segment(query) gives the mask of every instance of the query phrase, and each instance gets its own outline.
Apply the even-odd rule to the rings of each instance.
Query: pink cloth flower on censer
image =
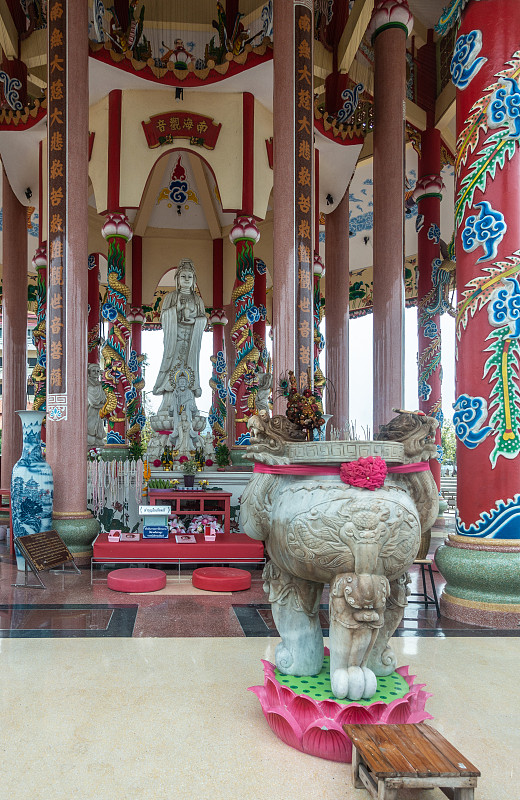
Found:
[[[387,472],[387,467],[385,461],[378,456],[374,457],[369,456],[365,458],[360,458],[355,461],[342,463],[340,469],[340,477],[343,482],[352,486],[368,489],[372,491],[383,486]]]

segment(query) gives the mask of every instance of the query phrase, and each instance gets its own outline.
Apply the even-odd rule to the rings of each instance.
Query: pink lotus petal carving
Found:
[[[410,675],[408,666],[399,667],[396,672],[404,678],[410,689],[402,698],[397,698],[390,703],[377,701],[367,706],[354,702],[347,705],[331,700],[317,701],[306,695],[299,695],[276,680],[274,664],[262,659],[264,667],[264,685],[248,688],[257,696],[266,719],[273,732],[288,745],[300,751],[330,760],[349,763],[352,756],[352,744],[343,729],[343,724],[391,724],[416,723],[433,718],[425,709],[425,704],[431,693],[424,691],[424,684],[413,684],[415,677]],[[325,647],[325,655],[329,654]]]
[[[285,686],[294,695],[288,705],[287,710],[296,718],[303,730],[318,719],[323,718],[322,712],[319,703],[312,698],[305,695],[297,695]]]
[[[264,711],[264,715],[271,729],[280,739],[290,746],[301,751],[303,750],[302,739],[302,732],[300,727],[291,715],[289,715],[285,710],[279,709],[276,711]]]
[[[330,760],[342,762],[350,762],[352,757],[352,743],[343,731],[342,727],[335,722],[328,719],[323,719],[315,721],[304,731],[302,742],[304,752],[313,755]]]

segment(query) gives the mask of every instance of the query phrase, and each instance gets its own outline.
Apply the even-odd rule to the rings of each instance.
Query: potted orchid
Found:
[[[198,464],[196,460],[188,457],[184,455],[179,458],[180,467],[184,475],[184,483],[185,487],[189,488],[193,488],[194,484],[194,477],[197,470]]]

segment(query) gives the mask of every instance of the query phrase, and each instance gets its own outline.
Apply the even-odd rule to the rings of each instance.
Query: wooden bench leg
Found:
[[[454,791],[454,800],[474,800],[474,788],[456,788]]]
[[[386,787],[384,780],[378,780],[378,800],[398,800],[398,790],[394,788],[390,788]]]
[[[364,785],[359,776],[359,769],[360,759],[359,754],[355,746],[353,744],[352,755],[351,772],[352,776],[353,786],[356,788],[363,788]]]

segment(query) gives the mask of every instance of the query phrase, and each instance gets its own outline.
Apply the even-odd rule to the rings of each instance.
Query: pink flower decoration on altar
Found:
[[[155,459],[153,462],[154,467],[159,467],[161,466],[161,462],[160,459]]]
[[[387,472],[386,463],[381,457],[370,457],[360,458],[355,461],[342,463],[340,469],[340,477],[343,482],[352,486],[374,490],[383,486]]]
[[[181,464],[187,461],[189,461],[188,460],[187,456],[183,455],[179,458],[179,463]]]
[[[213,460],[208,458],[207,460],[206,458],[205,465],[208,467],[212,466],[214,462],[213,461]]]

